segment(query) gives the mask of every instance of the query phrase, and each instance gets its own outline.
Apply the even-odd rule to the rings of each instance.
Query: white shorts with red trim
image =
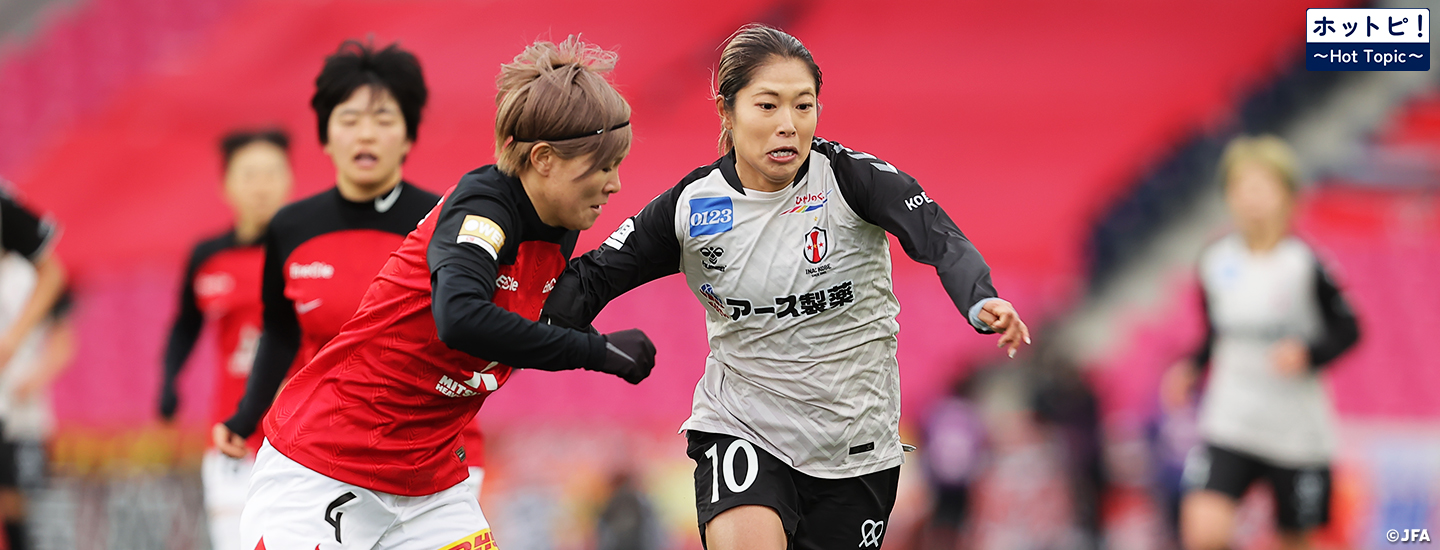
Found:
[[[241,519],[241,548],[280,550],[496,550],[488,524],[470,487],[462,483],[431,495],[408,497],[375,491],[332,479],[300,465],[274,449],[267,440],[257,455],[248,496]]]

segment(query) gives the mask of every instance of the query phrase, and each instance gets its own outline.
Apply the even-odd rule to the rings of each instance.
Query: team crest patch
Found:
[[[456,239],[456,243],[466,243],[478,246],[491,254],[493,258],[498,260],[498,253],[503,247],[506,238],[502,229],[493,221],[485,217],[474,215],[466,215]]]
[[[828,254],[829,250],[826,230],[815,227],[805,234],[804,240],[803,253],[806,260],[813,264],[819,264]]]

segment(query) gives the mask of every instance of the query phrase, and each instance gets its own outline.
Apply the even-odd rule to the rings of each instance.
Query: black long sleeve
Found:
[[[199,308],[194,290],[194,278],[200,262],[201,248],[197,247],[190,256],[182,281],[177,313],[171,327],[170,334],[167,340],[162,369],[162,390],[160,408],[161,418],[171,418],[175,412],[174,391],[176,380],[183,369],[197,342],[203,328],[204,318]]]
[[[1323,335],[1316,341],[1309,344],[1309,353],[1313,369],[1318,371],[1328,365],[1358,342],[1359,330],[1357,318],[1337,286],[1320,263],[1317,260],[1315,278],[1316,296],[1323,322]]]
[[[476,357],[516,367],[553,371],[600,367],[605,361],[606,340],[598,334],[533,321],[493,303],[502,264],[513,265],[533,260],[520,252],[526,240],[567,241],[572,247],[575,232],[543,225],[524,196],[505,196],[518,190],[467,183],[470,179],[498,175],[472,173],[451,193],[437,214],[436,226],[425,255],[431,274],[432,309],[438,338],[450,347]]]
[[[552,371],[599,367],[605,360],[605,340],[602,336],[532,321],[496,305],[490,300],[496,275],[485,276],[462,264],[451,263],[441,266],[432,276],[432,308],[438,336],[447,346],[474,356],[515,367]]]
[[[300,348],[301,333],[293,302],[285,296],[285,281],[283,275],[284,259],[272,232],[268,231],[265,237],[265,257],[262,279],[263,326],[254,364],[248,378],[245,394],[234,413],[224,424],[233,432],[243,437],[248,437],[255,432],[257,426],[273,402]]]
[[[870,155],[853,151],[833,142],[819,142],[816,149],[830,156],[835,168],[837,183],[849,206],[864,220],[880,227],[897,238],[906,254],[915,261],[935,267],[942,285],[960,313],[968,318],[971,307],[985,299],[999,297],[991,279],[990,269],[979,252],[943,209],[929,197],[913,177]],[[979,333],[992,333],[988,327],[973,326]]]
[[[684,187],[708,174],[713,168],[708,166],[693,171],[677,185],[654,199],[636,215],[625,220],[600,247],[570,261],[546,303],[543,314],[555,324],[578,329],[586,329],[608,303],[626,292],[653,280],[680,272],[681,250],[673,229],[676,206]]]
[[[1197,371],[1203,373],[1208,369],[1212,351],[1216,337],[1216,330],[1209,306],[1208,299],[1202,286],[1197,293],[1202,309],[1202,314],[1205,326],[1205,334],[1202,342],[1195,351],[1190,354],[1191,359]]]

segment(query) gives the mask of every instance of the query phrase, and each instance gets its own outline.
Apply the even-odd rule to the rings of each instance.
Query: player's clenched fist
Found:
[[[245,438],[233,432],[223,423],[216,423],[212,429],[212,439],[216,448],[229,457],[238,459],[246,456],[249,452]]]
[[[606,342],[606,354],[602,365],[588,369],[613,374],[632,384],[638,384],[649,375],[655,364],[656,348],[649,338],[639,329],[629,329],[604,335]]]

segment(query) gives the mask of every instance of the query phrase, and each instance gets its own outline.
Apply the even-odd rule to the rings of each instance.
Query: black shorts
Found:
[[[803,474],[751,443],[736,437],[689,430],[687,454],[695,461],[696,503],[702,545],[705,538],[705,525],[722,512],[739,506],[758,505],[774,509],[780,518],[792,550],[825,550],[837,548],[880,548],[896,497],[900,467],[853,478],[823,479]]]
[[[15,443],[0,437],[0,489],[20,489],[18,464],[19,448]]]
[[[1277,525],[1284,531],[1305,531],[1325,525],[1329,521],[1332,484],[1331,469],[1327,466],[1296,469],[1283,467],[1256,456],[1207,444],[1196,448],[1186,460],[1184,479],[1187,491],[1201,489],[1220,492],[1238,501],[1253,483],[1261,479],[1269,483],[1274,495]]]

